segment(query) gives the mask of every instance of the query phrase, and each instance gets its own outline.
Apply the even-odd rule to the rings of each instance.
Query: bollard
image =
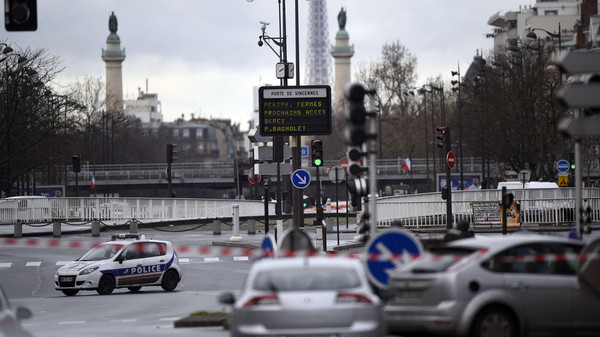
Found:
[[[59,222],[53,222],[53,237],[61,237],[61,223]]]
[[[325,223],[325,227],[326,225],[327,232],[331,232],[332,233],[334,232],[333,223],[333,219],[331,218],[327,218],[323,220]]]
[[[322,225],[316,225],[316,241],[315,248],[317,251],[321,251],[323,248],[323,229]]]
[[[283,220],[281,219],[277,219],[276,222],[276,234],[275,238],[277,242],[279,239],[278,235],[279,236],[280,236],[284,234],[283,227]]]
[[[221,235],[221,221],[217,219],[213,220],[213,235]]]
[[[242,241],[242,237],[240,236],[239,223],[239,204],[234,204],[232,205],[233,209],[233,224],[234,222],[233,229],[233,233],[231,237],[230,236],[230,241],[234,241],[237,242]]]
[[[100,222],[98,221],[92,221],[91,227],[92,229],[92,235],[93,237],[97,237],[100,236]]]
[[[138,229],[139,223],[136,219],[132,219],[130,222],[130,233],[138,233]]]
[[[14,224],[14,234],[13,234],[15,238],[22,238],[23,232],[22,233],[23,224],[19,222],[18,222]]]
[[[256,234],[256,221],[253,219],[248,219],[248,234]]]

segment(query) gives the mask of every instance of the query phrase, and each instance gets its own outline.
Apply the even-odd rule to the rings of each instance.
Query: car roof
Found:
[[[471,238],[468,238],[452,241],[446,244],[447,247],[466,247],[478,249],[488,248],[496,250],[519,244],[542,242],[569,243],[584,245],[582,241],[560,236],[539,234],[527,232],[517,232],[507,235],[498,234],[482,235],[477,235]]]
[[[330,268],[334,267],[359,268],[361,267],[360,260],[341,256],[334,257],[314,256],[309,257],[285,257],[273,259],[261,259],[253,264],[253,269],[258,270],[283,269],[314,267],[325,267]]]

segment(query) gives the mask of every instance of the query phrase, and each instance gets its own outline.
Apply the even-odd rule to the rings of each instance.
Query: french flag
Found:
[[[411,168],[411,158],[409,157],[407,158],[406,158],[402,164],[402,166],[403,170],[407,173],[410,172]]]
[[[93,170],[92,180],[91,184],[91,188],[94,189],[96,188],[95,170]]]

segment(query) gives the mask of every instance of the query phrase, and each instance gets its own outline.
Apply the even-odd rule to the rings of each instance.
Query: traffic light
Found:
[[[569,155],[569,157],[570,169],[574,171],[576,167],[575,159],[575,155],[574,152],[571,152]]]
[[[348,107],[345,111],[345,117],[347,121],[347,126],[344,133],[344,138],[348,146],[347,156],[349,160],[349,173],[355,176],[359,176],[367,169],[362,167],[362,157],[366,154],[362,150],[364,144],[367,139],[367,135],[365,128],[367,113],[364,103],[364,99],[366,92],[365,88],[361,85],[356,83],[351,83],[345,87],[344,93],[345,97],[348,101]]]
[[[316,139],[311,141],[311,156],[312,166],[317,167],[319,167],[323,165],[323,145],[322,140],[321,140]]]
[[[177,160],[178,159],[177,157],[178,149],[177,151],[178,145],[176,144],[167,144],[167,163],[170,164]]]
[[[81,172],[80,161],[80,157],[77,155],[73,155],[72,158],[72,166],[73,166],[72,170],[74,173],[78,173]]]
[[[585,75],[583,83],[584,82],[587,86],[596,86],[600,85],[600,73],[593,73]],[[596,105],[591,105],[583,109],[585,115],[587,116],[596,115],[600,113],[600,106]]]
[[[441,196],[443,200],[447,200],[448,198],[448,191],[447,187],[442,187],[441,192]]]
[[[437,130],[440,134],[436,138],[441,142],[438,142],[437,146],[443,149],[447,152],[451,150],[450,131],[450,127],[438,127]]]
[[[37,30],[37,7],[36,0],[5,0],[5,29],[8,31],[33,31]]]

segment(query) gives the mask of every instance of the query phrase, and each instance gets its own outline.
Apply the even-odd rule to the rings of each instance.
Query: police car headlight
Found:
[[[86,275],[91,273],[99,269],[99,266],[93,266],[82,270],[79,274],[80,275]]]

